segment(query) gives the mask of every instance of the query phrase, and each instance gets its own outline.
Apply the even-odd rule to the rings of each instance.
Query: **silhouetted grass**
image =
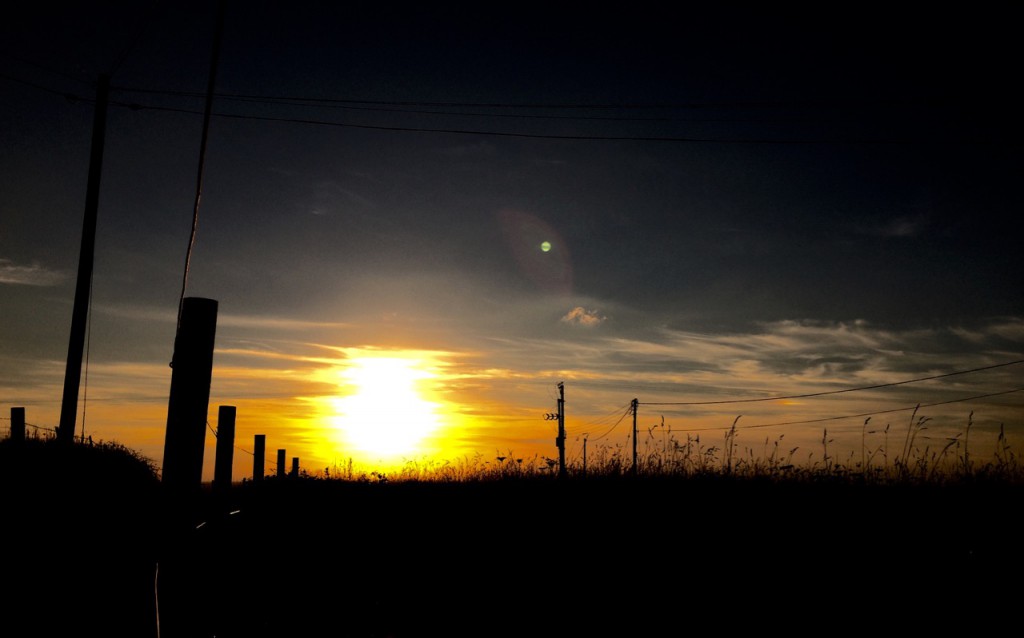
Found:
[[[567,461],[566,474],[570,479],[632,477],[675,479],[746,479],[775,482],[817,482],[888,485],[944,485],[983,481],[1024,485],[1024,464],[1009,443],[1002,425],[993,446],[983,451],[978,443],[969,446],[973,422],[970,416],[961,433],[940,440],[939,446],[921,436],[929,421],[914,410],[900,443],[896,436],[889,437],[890,425],[881,430],[868,430],[870,418],[863,423],[861,450],[838,459],[830,447],[835,441],[824,428],[818,451],[785,446],[785,435],[763,441],[758,449],[738,445],[736,419],[720,438],[675,432],[655,427],[643,431],[634,468],[631,446],[627,444],[593,446],[585,464],[579,457]],[[558,460],[541,455],[521,456],[512,450],[489,457],[479,453],[453,460],[435,461],[410,461],[392,471],[354,470],[352,462],[316,471],[302,471],[302,479],[352,481],[364,483],[401,482],[486,482],[555,478],[558,472]],[[883,442],[868,448],[867,433],[884,435]],[[804,461],[797,460],[798,451],[807,457]]]

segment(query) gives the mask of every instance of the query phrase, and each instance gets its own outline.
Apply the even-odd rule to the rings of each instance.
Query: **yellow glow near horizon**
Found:
[[[428,382],[438,377],[431,369],[430,363],[422,358],[401,353],[389,352],[355,357],[348,360],[347,367],[337,370],[343,395],[327,399],[331,407],[330,423],[337,435],[337,440],[350,455],[373,461],[397,462],[403,458],[429,453],[426,440],[443,426],[440,404],[429,400]]]

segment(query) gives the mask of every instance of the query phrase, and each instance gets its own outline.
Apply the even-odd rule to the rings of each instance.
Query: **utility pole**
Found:
[[[586,477],[587,467],[587,435],[584,435],[583,442],[583,465],[582,472],[584,477]]]
[[[60,417],[57,440],[68,443],[73,443],[87,320],[93,267],[100,186],[105,136],[105,127],[110,78],[105,74],[98,77],[91,146],[91,154],[87,185],[86,201],[76,286]]]
[[[558,386],[559,390],[558,409],[558,433],[557,444],[559,452],[559,471],[558,476],[563,479],[566,475],[565,456],[565,432],[564,383],[559,381]]]
[[[631,471],[633,476],[637,476],[637,421],[638,399],[634,398],[631,403],[633,420],[632,437],[632,466]]]

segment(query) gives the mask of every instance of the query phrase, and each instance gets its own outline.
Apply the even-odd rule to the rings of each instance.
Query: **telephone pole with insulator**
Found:
[[[558,437],[556,441],[559,452],[559,469],[558,476],[561,478],[566,476],[565,455],[565,409],[564,386],[564,382],[558,382],[559,393],[558,406]]]

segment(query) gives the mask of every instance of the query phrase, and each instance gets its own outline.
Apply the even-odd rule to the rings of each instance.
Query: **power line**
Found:
[[[737,430],[809,424],[880,415],[915,410],[924,407],[932,407],[975,400],[979,399],[1005,395],[1024,391],[1024,387],[1010,390],[967,397],[963,398],[917,405],[910,407],[897,408],[879,411],[807,420],[760,424],[743,426],[735,426]],[[729,430],[734,426],[719,426],[693,429],[681,428],[676,429],[677,432],[691,432]]]
[[[278,117],[224,113],[212,113],[216,117],[245,120],[275,122],[396,132],[432,133],[515,138],[584,141],[617,141],[683,143],[775,145],[815,145],[842,144],[865,145],[899,145],[929,143],[930,139],[916,138],[798,138],[788,139],[703,137],[695,136],[583,135],[528,133],[509,131],[492,131],[468,129],[412,127],[360,124],[304,118]],[[523,108],[586,109],[693,108],[709,108],[730,106],[726,104],[684,105],[554,105],[410,102],[381,102],[350,100],[351,103],[442,106]],[[495,114],[439,113],[445,115],[477,117],[507,117],[585,120],[596,119],[631,121],[643,121],[636,118],[609,118]],[[189,109],[148,105],[111,100],[111,105],[138,111],[146,110],[200,115],[204,112]],[[0,76],[52,93],[61,95],[70,101],[91,102],[88,98],[61,92],[5,75]],[[942,143],[977,144],[1006,144],[1014,141],[975,138],[971,139],[942,139]],[[739,123],[774,122],[771,120],[678,120],[693,122],[735,122]],[[244,98],[240,96],[223,96],[227,99],[258,101],[254,98]],[[736,103],[731,106],[756,106],[758,103]],[[285,104],[289,102],[266,102],[268,104]],[[781,103],[769,103],[773,106],[786,106]],[[302,98],[308,103],[316,99]],[[404,113],[417,113],[412,111],[398,111]],[[192,97],[193,93],[180,93]],[[802,106],[813,106],[811,102]]]
[[[590,425],[604,425],[606,421],[616,416],[621,410],[630,408],[628,403],[625,407],[621,407],[610,413],[604,416],[590,420],[576,426],[577,429]]]
[[[603,433],[596,437],[594,437],[590,440],[598,441],[608,436],[622,421],[625,417],[631,413],[632,409],[632,404],[629,404],[623,412],[617,421],[611,426]]]
[[[625,414],[628,414],[631,407],[630,403],[627,405],[616,410],[616,411],[601,417],[573,426],[572,430],[574,435],[578,438],[580,436],[584,436],[588,439],[588,433],[581,431],[588,426],[605,426],[609,420],[616,417],[620,411],[625,410]],[[612,430],[619,424],[625,415],[620,415],[618,419],[610,428]],[[567,426],[566,431],[567,437],[569,434],[569,429]],[[607,432],[601,436],[607,436]]]
[[[160,0],[153,0],[145,16],[143,16],[143,21],[132,39],[128,43],[114,62],[113,66],[108,75],[113,76],[127,58],[132,49],[134,49],[138,42],[149,28],[156,13]]]
[[[776,145],[851,144],[877,144],[892,145],[926,143],[924,139],[809,139],[712,138],[708,137],[583,135],[548,134],[460,129],[392,126],[346,123],[312,119],[217,113],[213,113],[217,117],[244,120],[262,121],[398,132],[413,132],[538,139],[588,141],[624,141],[647,142],[732,144]],[[149,110],[200,115],[202,113],[190,109],[150,106],[115,101],[110,104],[136,110]],[[983,140],[959,140],[960,143],[991,143]],[[949,144],[956,140],[942,140]]]
[[[191,257],[195,242],[204,173],[204,168],[213,98],[221,46],[226,0],[221,0],[218,6],[206,97],[201,136],[191,230],[185,258],[184,270],[178,310],[177,327],[180,331],[185,296],[190,268]]]
[[[890,387],[972,373],[1024,363],[1024,359],[960,371],[890,383],[805,394],[760,398],[689,402],[640,402],[641,405],[663,406],[668,405],[708,405],[742,403],[771,401],[800,398],[806,398]]]
[[[16,61],[23,64],[37,68],[51,74],[60,76],[74,81],[86,85],[92,82],[83,79],[72,74],[17,56],[4,51],[0,51],[0,55]],[[3,75],[5,78],[28,84],[28,83],[9,76]],[[35,88],[43,88],[38,86]]]
[[[404,100],[380,100],[283,96],[236,93],[216,93],[217,99],[235,99],[273,103],[304,103],[427,107],[446,108],[450,107],[467,108],[585,110],[693,109],[752,108],[841,108],[875,106],[918,108],[922,106],[948,106],[937,100],[800,100],[696,102],[608,103],[469,102]],[[201,97],[205,94],[192,91],[178,91],[115,86],[111,89],[124,92],[181,97]]]
[[[95,100],[71,93],[49,88],[36,83],[20,79],[4,73],[0,73],[0,78],[2,78],[17,83],[48,93],[64,97],[67,101],[72,102],[92,103]]]
[[[615,106],[607,105],[542,105],[416,102],[385,102],[362,100],[261,96],[240,94],[217,94],[218,100],[269,105],[339,109],[354,111],[469,117],[586,121],[643,122],[734,123],[809,123],[818,122],[833,123],[844,120],[799,117],[769,118],[688,118],[660,116],[656,117],[636,117],[581,115],[561,115],[493,112],[439,111],[438,108],[479,108],[577,110],[638,109],[683,109],[694,110],[716,108],[744,108],[753,105],[740,103],[730,105],[726,104],[646,105]],[[122,92],[139,92],[180,97],[199,98],[200,94],[193,92],[151,91],[119,87]]]

